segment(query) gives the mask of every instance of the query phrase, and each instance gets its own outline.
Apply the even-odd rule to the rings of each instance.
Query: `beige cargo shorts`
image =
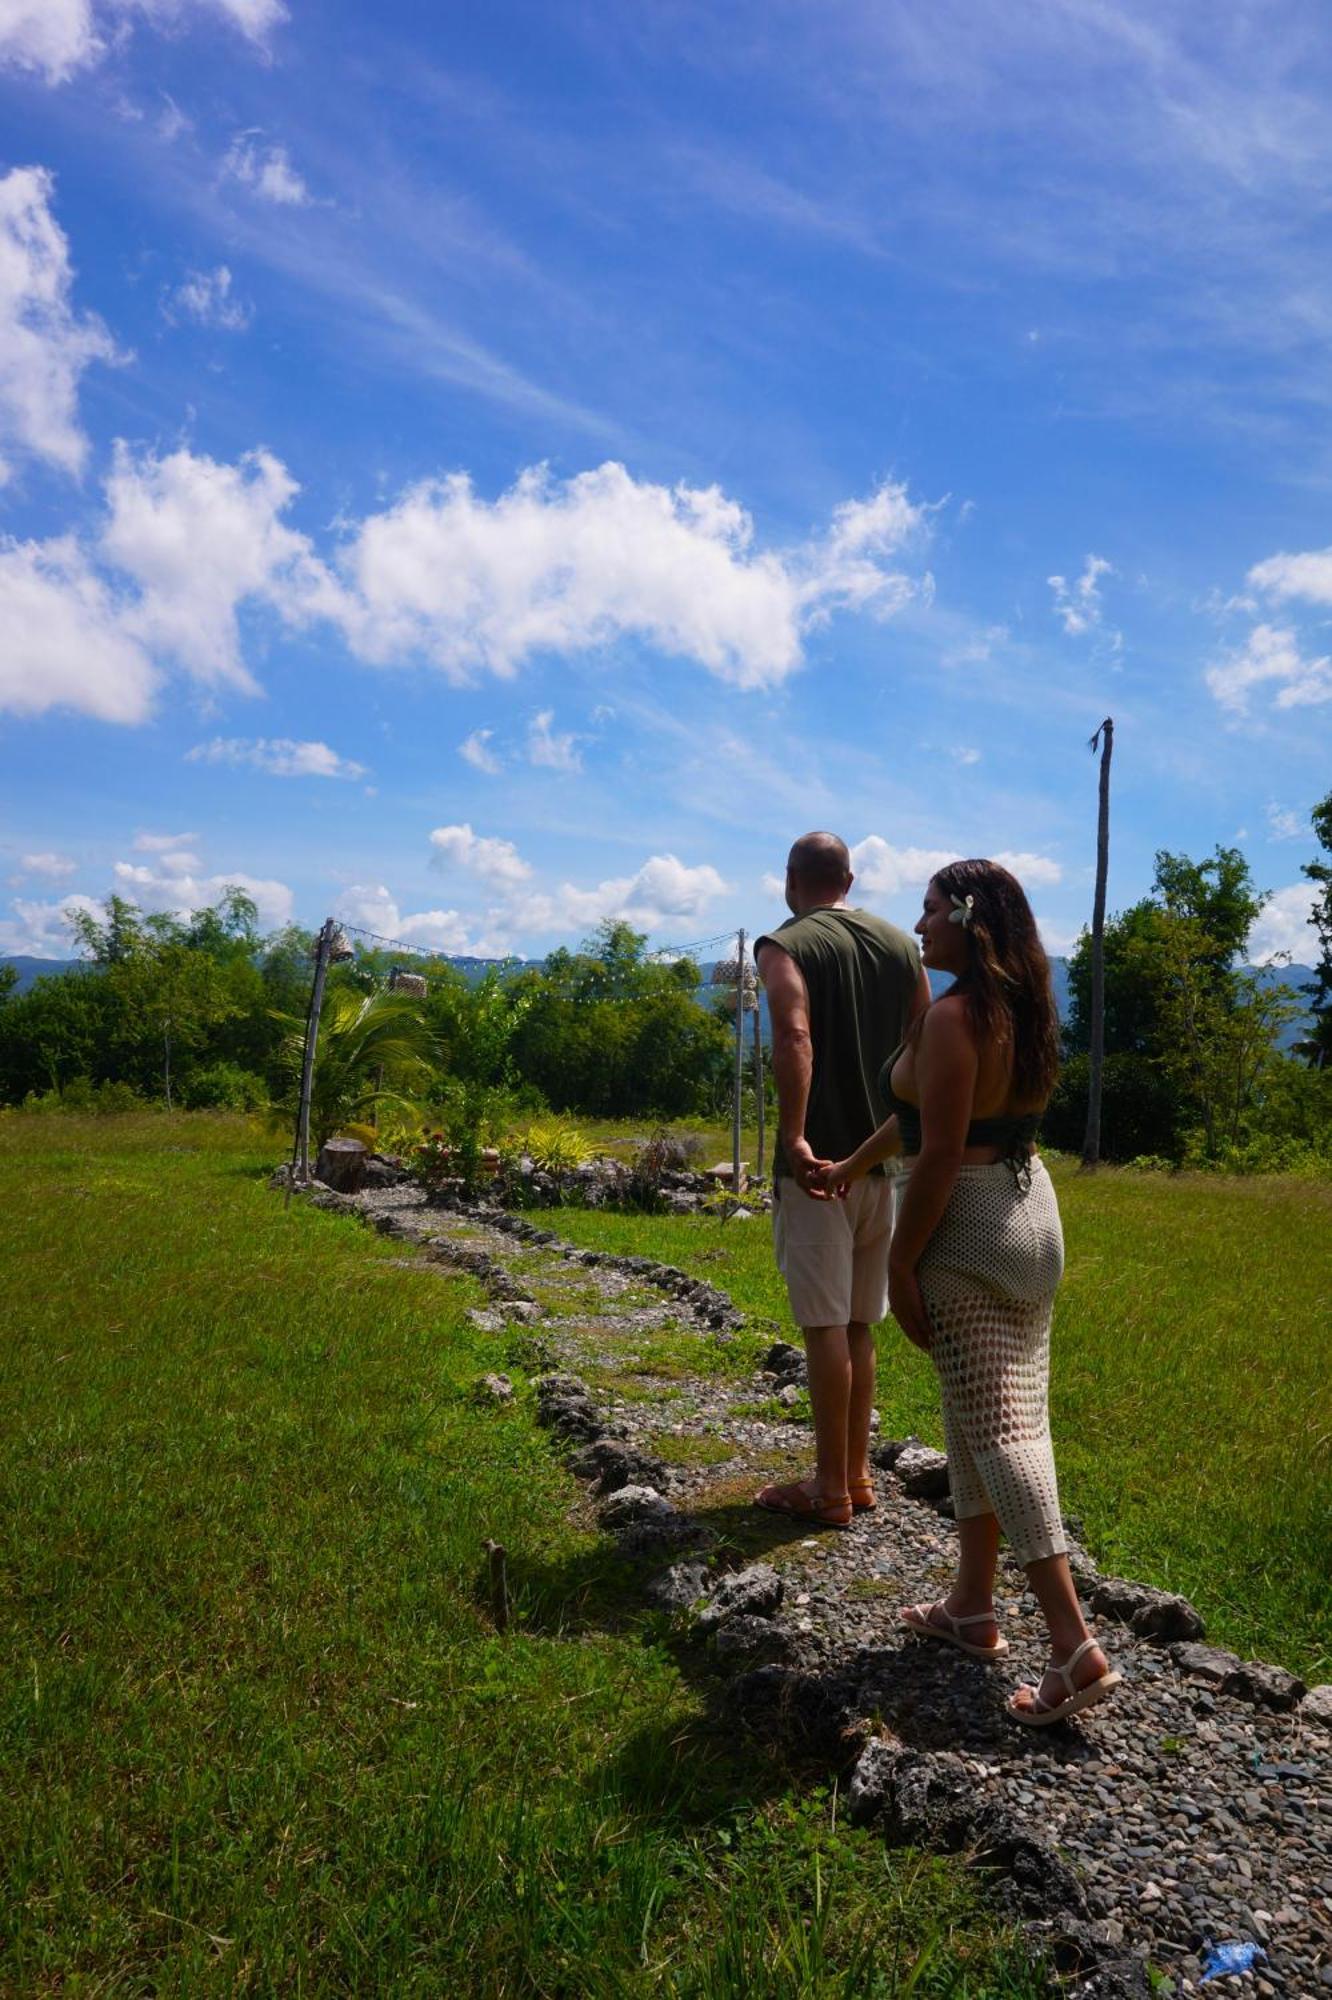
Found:
[[[778,1267],[787,1284],[793,1319],[802,1328],[879,1322],[888,1310],[887,1264],[895,1210],[895,1181],[891,1176],[868,1176],[852,1185],[845,1200],[818,1200],[805,1193],[791,1176],[781,1176],[773,1209],[773,1234]]]

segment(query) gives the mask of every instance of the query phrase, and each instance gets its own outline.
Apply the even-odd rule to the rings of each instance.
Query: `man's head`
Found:
[[[787,906],[798,917],[820,907],[838,906],[844,902],[853,880],[849,850],[841,839],[829,832],[815,831],[800,837],[793,845],[788,856],[785,891]]]

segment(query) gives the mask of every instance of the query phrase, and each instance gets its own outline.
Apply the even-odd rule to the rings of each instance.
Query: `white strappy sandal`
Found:
[[[986,1661],[1001,1660],[1009,1651],[1008,1641],[1001,1636],[993,1645],[980,1645],[962,1637],[962,1628],[979,1624],[997,1622],[994,1610],[956,1617],[948,1612],[942,1600],[933,1604],[908,1606],[899,1614],[911,1632],[950,1644],[970,1657]],[[936,1616],[948,1620],[947,1626],[934,1622]]]
[[[1079,1661],[1100,1643],[1090,1636],[1076,1650],[1062,1667],[1052,1663],[1048,1671],[1059,1675],[1067,1691],[1065,1699],[1052,1705],[1042,1702],[1038,1687],[1031,1689],[1032,1701],[1031,1706],[1019,1706],[1013,1698],[1007,1704],[1010,1715],[1023,1726],[1040,1727],[1051,1725],[1103,1701],[1122,1683],[1122,1675],[1112,1670],[1080,1688],[1075,1687],[1073,1672]]]

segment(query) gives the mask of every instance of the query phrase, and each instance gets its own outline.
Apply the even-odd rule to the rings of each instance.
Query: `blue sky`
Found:
[[[151,908],[190,908],[241,881],[269,924],[339,915],[422,948],[536,955],[622,913],[662,945],[773,922],[789,840],[823,824],[853,844],[864,903],[911,922],[930,869],[959,852],[1004,855],[1026,880],[1052,950],[1067,949],[1090,913],[1096,767],[1085,743],[1105,713],[1117,719],[1111,906],[1124,907],[1150,885],[1153,851],[1239,843],[1272,898],[1254,945],[1308,959],[1308,809],[1332,785],[1332,50],[1321,0],[1132,5],[1100,0],[711,4],[542,0],[465,10],[379,0],[0,0],[0,951],[66,956],[65,907],[118,891]]]

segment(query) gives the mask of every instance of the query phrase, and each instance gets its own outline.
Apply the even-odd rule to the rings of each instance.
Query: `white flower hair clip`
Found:
[[[969,893],[964,899],[952,894],[951,900],[954,907],[949,914],[950,923],[962,925],[964,928],[970,926],[974,913],[974,897]]]

